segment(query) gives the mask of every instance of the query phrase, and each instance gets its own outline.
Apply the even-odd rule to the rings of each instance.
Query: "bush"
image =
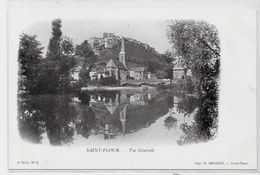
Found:
[[[94,80],[89,80],[87,84],[89,86],[100,86],[101,85],[100,80],[96,79]]]
[[[119,80],[118,80],[113,76],[111,77],[104,77],[106,78],[101,77],[100,81],[99,79],[101,85],[106,86],[118,86],[120,84]]]

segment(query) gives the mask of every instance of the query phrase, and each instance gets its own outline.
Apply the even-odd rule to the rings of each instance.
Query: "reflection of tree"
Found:
[[[191,125],[186,124],[188,123],[183,123],[185,124],[181,124],[180,128],[183,132],[184,136],[183,134],[177,142],[180,145],[182,145],[190,143],[196,143],[201,141],[205,141],[205,138],[202,137],[204,136],[199,133],[200,132],[198,126],[194,123]]]
[[[42,116],[40,111],[36,107],[35,101],[33,100],[28,99],[24,99],[23,102],[20,102],[18,108],[18,123],[20,136],[24,139],[31,141],[29,142],[37,143],[41,143],[42,136],[41,135],[44,131],[44,125],[43,116]]]
[[[169,129],[173,129],[172,128],[177,126],[177,122],[178,120],[172,116],[168,116],[164,121],[164,125],[167,129],[171,130]]]
[[[198,99],[194,97],[190,97],[183,94],[181,97],[179,102],[177,106],[178,108],[178,110],[179,112],[184,114],[184,116],[190,115],[198,106],[199,101],[198,100]]]
[[[91,134],[91,130],[95,127],[96,123],[95,114],[91,107],[90,107],[86,105],[85,104],[82,112],[82,115],[80,119],[76,124],[76,127],[77,133],[82,135],[83,137],[88,138]]]
[[[155,122],[156,122],[156,120],[164,115],[168,112],[169,108],[169,101],[170,101],[168,97],[161,94],[162,95],[157,95],[156,98],[151,98],[146,105],[139,106],[141,105],[128,105],[127,112],[127,122],[126,133],[137,131],[144,128],[148,127]]]
[[[41,135],[45,129],[48,137],[51,145],[58,145],[67,143],[72,141],[72,137],[74,133],[74,127],[73,127],[76,114],[75,113],[75,109],[71,103],[71,97],[67,95],[58,95],[60,96],[52,95],[45,95],[41,96],[31,96],[26,98],[27,100],[23,103],[20,104],[24,105],[19,109],[19,113],[18,118],[19,124],[20,134],[29,139],[33,142],[40,143]]]
[[[54,145],[58,145],[70,142],[72,141],[72,137],[74,133],[73,124],[74,123],[75,111],[74,107],[70,104],[72,98],[66,95],[60,95],[58,96],[49,96],[43,97],[39,103],[43,105],[42,111],[44,114],[46,118],[46,127],[47,135],[51,144]]]
[[[208,141],[208,140],[213,138],[216,134],[217,128],[217,118],[218,114],[217,103],[217,95],[216,91],[213,90],[202,97],[200,99],[201,103],[199,104],[198,109],[194,117],[194,121],[191,125],[183,124],[180,127],[184,134],[177,143],[181,145],[189,143],[194,143],[204,141]]]
[[[90,100],[90,96],[88,92],[86,91],[82,91],[78,93],[78,97],[82,104],[89,104]]]
[[[76,115],[74,107],[71,104],[71,97],[66,95],[62,96],[52,96],[48,98],[45,99],[46,104],[49,103],[48,105],[50,106],[46,107],[46,105],[43,110],[45,110],[46,122],[46,129],[47,133],[50,143],[54,145],[58,145],[68,143],[72,141],[72,137],[74,133],[74,129],[73,126],[74,122],[74,118]]]

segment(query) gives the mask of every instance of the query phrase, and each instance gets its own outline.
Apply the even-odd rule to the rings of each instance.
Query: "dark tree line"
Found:
[[[71,105],[72,101],[72,96],[64,94],[60,95],[40,95],[36,96],[34,95],[25,96],[19,104],[18,124],[20,136],[24,139],[30,142],[38,144],[42,142],[43,138],[42,134],[46,132],[50,145],[59,145],[68,144],[73,142],[73,137],[76,132],[87,138],[91,134],[91,130],[95,125],[95,114],[89,106],[89,102],[90,98],[88,94],[78,94],[80,99],[86,99],[79,104],[83,110],[79,110],[76,108],[80,106]]]
[[[94,64],[95,55],[87,41],[85,41],[80,45],[78,45],[74,48],[73,40],[66,36],[63,36],[61,29],[62,23],[60,19],[56,19],[52,21],[52,33],[47,50],[46,56],[43,56],[43,49],[44,49],[38,40],[36,35],[31,36],[23,33],[20,37],[19,49],[18,53],[19,71],[19,89],[22,93],[35,94],[48,94],[67,93],[71,92],[74,86],[72,76],[79,62],[77,59],[79,57],[83,58],[83,65],[79,75],[81,83],[82,82],[89,79],[89,72],[86,68]]]
[[[42,57],[42,52],[43,48],[40,43],[36,40],[36,36],[31,36],[24,34],[22,34],[20,38],[20,42],[18,54],[19,70],[19,89],[25,91],[31,92],[32,93],[36,93],[38,87],[37,83],[41,74],[38,69],[41,66],[43,58]]]

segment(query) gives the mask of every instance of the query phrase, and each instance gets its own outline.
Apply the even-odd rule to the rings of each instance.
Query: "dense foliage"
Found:
[[[31,36],[24,34],[23,33],[20,37],[19,49],[18,53],[19,71],[19,77],[20,75],[19,88],[20,90],[24,90],[26,92],[30,92],[34,93],[36,92],[38,87],[37,84],[40,74],[40,72],[38,71],[41,66],[42,56],[42,52],[43,48],[40,43],[36,40],[36,36]]]
[[[75,54],[78,56],[80,56],[84,58],[84,63],[90,66],[92,66],[96,60],[96,56],[87,40],[84,40],[80,45],[76,45],[75,50]]]
[[[175,55],[179,57],[177,61],[185,68],[188,68],[192,70],[192,74],[198,82],[199,88],[198,90],[204,90],[206,85],[212,81],[217,81],[219,75],[220,57],[220,43],[217,30],[215,26],[203,21],[185,20],[175,20],[170,22],[168,30],[168,37],[172,45],[173,50]]]
[[[53,94],[58,93],[66,93],[71,91],[72,74],[76,63],[74,55],[74,49],[72,40],[66,36],[62,37],[61,26],[61,20],[57,19],[52,22],[52,36],[51,36],[46,56],[44,59],[42,56],[42,51],[43,47],[41,47],[40,42],[36,40],[36,36],[30,36],[23,33],[20,37],[19,53],[18,60],[20,65],[19,74],[20,86],[19,90],[23,90],[27,93],[32,94],[42,94],[49,93]]]
[[[173,51],[178,57],[178,63],[182,65],[185,68],[191,69],[195,82],[194,84],[196,91],[199,95],[199,101],[198,110],[194,118],[196,122],[192,125],[183,125],[182,129],[185,135],[179,140],[179,144],[184,144],[190,142],[195,142],[212,138],[216,133],[218,110],[217,103],[218,105],[218,84],[220,64],[220,43],[217,30],[215,26],[203,21],[185,20],[175,20],[170,22],[168,32],[168,37],[172,44]]]
[[[76,45],[75,50],[75,55],[83,59],[82,63],[81,63],[82,65],[79,72],[79,86],[82,87],[87,86],[90,81],[90,77],[89,72],[93,66],[96,60],[96,56],[87,40],[84,40],[80,45]]]

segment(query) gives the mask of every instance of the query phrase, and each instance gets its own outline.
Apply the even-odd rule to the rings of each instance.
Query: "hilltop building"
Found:
[[[125,40],[122,36],[121,49],[119,53],[119,60],[114,59],[110,59],[106,64],[105,68],[98,71],[98,70],[93,69],[90,73],[90,74],[91,79],[99,79],[103,76],[104,77],[114,77],[118,80],[123,80],[127,79],[128,76],[132,77],[132,78],[137,80],[144,79],[144,74],[145,68],[143,67],[136,67],[128,68],[126,63],[127,55],[125,47]],[[105,35],[106,36],[110,34]]]
[[[95,53],[95,54],[100,55],[102,49],[105,48],[111,48],[118,43],[120,38],[113,33],[109,33],[105,32],[107,33],[103,33],[103,37],[91,37],[89,41],[90,44],[92,48]]]

